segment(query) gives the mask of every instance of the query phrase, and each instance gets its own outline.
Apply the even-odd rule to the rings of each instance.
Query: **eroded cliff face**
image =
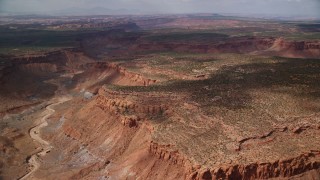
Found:
[[[138,73],[131,72],[129,71],[125,68],[120,66],[120,65],[113,63],[99,62],[95,62],[97,63],[85,64],[85,68],[88,69],[92,69],[106,71],[112,71],[116,73],[120,76],[122,76],[117,79],[114,79],[113,82],[115,84],[121,84],[121,81],[124,81],[125,78],[128,82],[126,85],[130,85],[146,86],[151,85],[157,82],[156,80],[150,79],[149,79]],[[131,80],[131,84],[130,83]]]
[[[64,174],[66,179],[77,179],[82,178],[86,179],[102,177],[109,177],[117,179],[134,178],[140,177],[144,179],[150,178],[161,179],[165,178],[172,179],[184,179],[186,174],[186,169],[182,167],[176,162],[162,161],[156,156],[152,150],[152,133],[155,129],[149,119],[150,116],[165,116],[167,107],[160,104],[165,104],[165,100],[155,101],[151,104],[145,105],[137,102],[144,102],[132,96],[116,92],[110,90],[106,91],[102,88],[97,96],[89,102],[81,100],[74,100],[77,105],[67,110],[62,110],[65,120],[53,118],[50,123],[51,128],[47,128],[46,132],[52,132],[46,137],[53,142],[55,147],[61,150],[63,155],[61,158],[62,162],[68,167],[72,166],[74,170],[71,174],[69,169],[58,171]],[[42,177],[42,170],[39,170],[38,177]],[[48,176],[49,179],[54,179],[54,176]],[[79,160],[74,157],[81,157]],[[50,157],[46,160],[50,161]],[[52,167],[54,171],[56,167]]]
[[[1,65],[0,82],[1,87],[0,92],[1,105],[0,106],[0,116],[4,115],[11,112],[16,112],[19,110],[23,110],[29,107],[40,103],[45,100],[47,100],[53,96],[58,89],[59,84],[68,81],[77,73],[81,70],[80,65],[94,61],[80,52],[69,50],[65,50],[63,51],[57,51],[39,55],[16,57],[7,57]]]
[[[320,56],[320,42],[318,41],[288,41],[282,38],[277,38],[275,40],[270,48],[266,50],[265,54],[273,54],[279,56],[289,57],[296,58],[319,58]]]
[[[202,34],[204,38],[197,37],[192,40],[193,36],[187,36],[192,34],[186,33],[184,38],[181,38],[178,34],[176,38],[174,34],[162,34],[162,37],[156,35],[158,33],[146,37],[138,33],[122,32],[113,31],[105,34],[99,34],[91,39],[88,39],[81,42],[82,46],[82,50],[91,56],[96,57],[102,54],[113,58],[122,56],[131,57],[143,54],[150,51],[155,52],[171,51],[176,52],[201,53],[231,53],[252,54],[298,58],[318,58],[320,53],[319,41],[307,40],[293,40],[269,36],[231,36],[220,34]],[[207,35],[208,39],[204,37]]]
[[[87,101],[79,99],[72,102],[75,106],[66,110],[60,110],[59,115],[51,120],[51,134],[46,137],[53,142],[54,146],[63,151],[62,162],[75,168],[72,173],[60,169],[67,179],[85,179],[106,177],[118,179],[135,178],[150,179],[254,179],[299,177],[319,178],[320,154],[318,145],[313,143],[318,141],[320,130],[317,115],[307,117],[303,119],[298,118],[283,126],[272,129],[272,126],[265,125],[264,130],[250,131],[243,135],[237,126],[230,124],[222,118],[214,118],[204,115],[194,103],[177,103],[176,98],[185,99],[186,97],[174,97],[169,94],[129,92],[116,91],[105,86],[100,89],[94,99]],[[283,141],[288,148],[298,148],[291,152],[284,149],[281,144]],[[299,143],[299,141],[309,142],[312,144]],[[41,169],[37,175],[41,178]],[[65,120],[60,120],[62,115]]]
[[[229,40],[219,42],[205,43],[199,43],[193,44],[189,43],[165,42],[153,42],[143,41],[132,47],[133,50],[138,51],[171,51],[182,52],[205,53],[247,53],[272,56],[276,56],[298,58],[320,58],[320,43],[317,41],[300,41],[286,40],[283,38],[274,38],[244,37],[239,38],[232,38]]]
[[[233,38],[232,40],[226,41],[207,43],[195,43],[161,42],[142,42],[134,46],[134,50],[143,51],[149,50],[158,51],[163,51],[168,50],[180,52],[184,52],[205,53],[248,53],[256,51],[259,51],[267,49],[272,46],[273,42],[274,42],[274,38]]]

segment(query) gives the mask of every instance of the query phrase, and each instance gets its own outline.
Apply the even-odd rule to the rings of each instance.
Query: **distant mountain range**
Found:
[[[53,12],[53,14],[70,15],[120,15],[135,14],[139,13],[138,10],[130,9],[115,9],[117,10],[106,8],[100,7],[97,7],[93,8],[69,8]]]
[[[0,15],[23,15],[27,14],[42,15],[55,15],[53,16],[60,15],[64,15],[62,16],[69,15],[75,15],[75,16],[79,15],[83,16],[84,15],[121,15],[136,14],[140,14],[139,11],[140,10],[132,9],[115,9],[117,10],[101,7],[95,7],[93,8],[68,8],[60,10],[54,11],[45,11],[47,12],[42,11],[34,12],[35,11],[16,12],[8,11],[4,10],[0,11]]]
[[[135,9],[124,9],[126,8],[118,9],[111,9],[103,7],[94,7],[92,8],[68,8],[60,10],[50,11],[32,11],[16,12],[0,9],[0,16],[15,16],[19,15],[24,16],[28,15],[29,16],[39,16],[43,17],[48,16],[79,16],[102,15],[145,15],[160,14],[164,14],[160,12],[149,11],[151,12],[142,11]],[[235,17],[256,18],[262,19],[281,20],[320,20],[320,16],[307,16],[297,15],[287,16],[272,14],[256,14],[234,13],[220,13],[218,14],[214,13],[184,13],[189,15],[189,17],[193,17],[194,15],[199,16],[199,14],[203,17],[204,16],[231,16]]]

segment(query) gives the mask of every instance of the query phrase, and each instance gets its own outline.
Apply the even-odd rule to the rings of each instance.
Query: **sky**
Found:
[[[0,12],[5,13],[44,14],[58,14],[67,12],[77,14],[77,13],[92,14],[161,14],[200,13],[231,13],[251,15],[262,14],[274,16],[284,16],[288,17],[293,16],[320,17],[320,0],[0,0]]]

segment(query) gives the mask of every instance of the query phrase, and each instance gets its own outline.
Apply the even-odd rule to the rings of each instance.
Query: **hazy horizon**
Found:
[[[64,15],[62,14],[75,15],[88,15],[103,14],[107,15],[120,14],[171,14],[194,13],[210,13],[254,15],[256,14],[272,16],[280,16],[291,17],[295,16],[306,17],[315,17],[320,18],[320,1],[316,0],[223,0],[169,0],[171,1],[165,0],[70,0],[66,1],[60,0],[0,0],[0,13],[23,14]]]

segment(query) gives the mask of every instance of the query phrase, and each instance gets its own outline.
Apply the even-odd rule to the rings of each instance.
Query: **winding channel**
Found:
[[[60,98],[57,103],[52,104],[47,106],[46,109],[46,114],[45,116],[41,118],[39,125],[36,126],[30,129],[29,133],[31,138],[39,143],[42,150],[32,155],[28,161],[29,166],[32,167],[33,167],[31,171],[19,179],[21,180],[32,179],[32,176],[34,172],[38,170],[40,166],[40,162],[38,161],[38,157],[43,156],[44,156],[53,148],[48,141],[46,141],[40,137],[40,130],[44,127],[48,126],[48,122],[46,120],[48,117],[55,113],[55,111],[52,107],[70,100],[72,98],[63,97],[65,98]]]

